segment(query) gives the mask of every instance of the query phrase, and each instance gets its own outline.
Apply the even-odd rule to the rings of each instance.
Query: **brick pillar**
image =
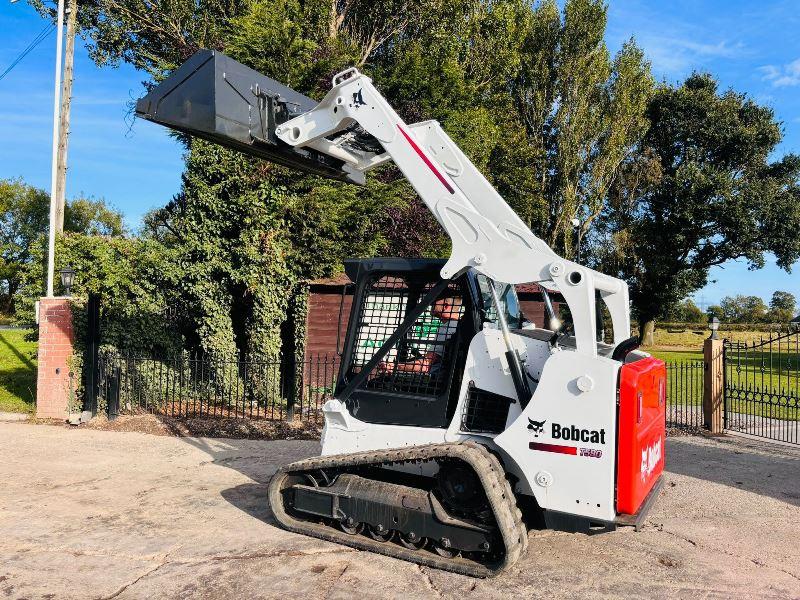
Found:
[[[724,399],[724,376],[723,339],[705,339],[704,346],[704,384],[703,407],[704,426],[712,433],[717,434],[723,433],[724,427],[723,421]]]
[[[74,335],[69,298],[59,297],[55,298],[41,298],[39,309],[39,335],[36,418],[45,418],[66,419],[68,415],[68,407],[70,396],[69,360],[73,352]]]

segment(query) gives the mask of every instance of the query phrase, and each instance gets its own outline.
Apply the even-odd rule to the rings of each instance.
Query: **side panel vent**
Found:
[[[494,433],[498,434],[505,430],[510,404],[515,401],[510,398],[491,392],[477,388],[470,380],[462,421],[462,430],[477,433]]]

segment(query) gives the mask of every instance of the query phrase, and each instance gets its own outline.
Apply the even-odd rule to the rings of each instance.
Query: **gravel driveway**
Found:
[[[670,438],[667,445],[668,472],[662,495],[651,513],[648,526],[638,533],[630,529],[594,536],[532,531],[529,553],[507,574],[492,580],[474,580],[288,533],[275,527],[263,500],[267,480],[278,465],[319,452],[317,442],[232,440],[168,437],[0,422],[0,598],[284,598],[289,600],[323,598],[573,598],[577,597],[704,598],[800,598],[800,450],[738,439]]]

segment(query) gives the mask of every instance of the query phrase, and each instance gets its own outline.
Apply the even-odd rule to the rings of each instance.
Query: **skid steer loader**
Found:
[[[384,258],[346,262],[346,270],[355,287],[335,393],[323,406],[322,456],[286,465],[271,478],[267,499],[277,522],[288,530],[426,565],[479,577],[498,575],[527,550],[526,520],[573,532],[640,524],[659,488],[664,465],[666,376],[664,363],[638,350],[630,331],[628,289],[624,282],[559,257],[525,225],[435,121],[405,124],[365,75],[352,68],[334,76],[330,92],[318,103],[214,51],[200,51],[137,103],[137,113],[144,118],[304,172],[360,184],[369,170],[393,160],[453,242],[448,261]],[[538,327],[523,321],[514,285],[531,282],[542,286],[549,319]],[[558,291],[573,319],[570,333],[560,328],[547,291]],[[604,303],[611,325],[610,344],[598,335],[598,303]]]

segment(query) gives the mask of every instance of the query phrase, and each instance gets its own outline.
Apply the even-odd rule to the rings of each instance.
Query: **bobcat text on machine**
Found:
[[[323,101],[316,102],[214,51],[199,51],[138,103],[136,112],[144,118],[298,170],[360,184],[369,170],[393,160],[453,242],[448,261],[386,258],[346,262],[346,271],[354,283],[353,300],[335,393],[323,408],[322,456],[286,465],[272,477],[267,498],[276,519],[285,529],[426,565],[480,577],[497,575],[524,554],[528,538],[524,519],[571,531],[639,524],[658,491],[664,466],[666,376],[664,363],[640,351],[631,335],[627,284],[558,256],[528,228],[435,121],[406,124],[365,76],[353,68],[338,74]],[[549,329],[523,323],[513,285],[531,282],[559,293],[570,309],[573,332],[561,334],[546,291]],[[610,317],[614,342],[606,344],[598,334],[598,305],[602,301]]]

